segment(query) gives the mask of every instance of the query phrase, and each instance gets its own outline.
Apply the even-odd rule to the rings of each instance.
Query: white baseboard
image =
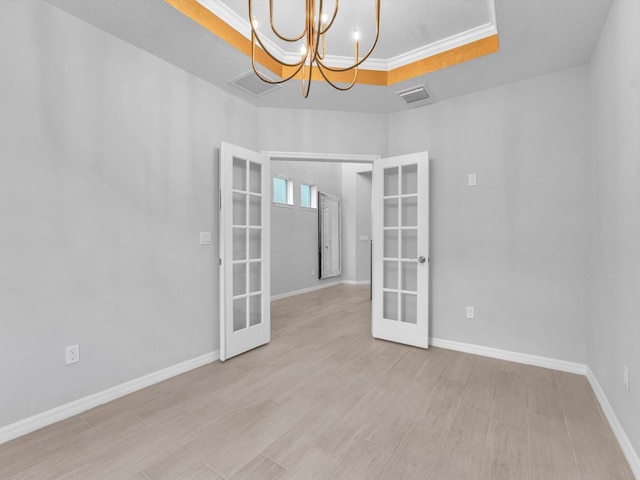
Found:
[[[183,373],[215,361],[219,359],[219,350],[177,364],[110,388],[27,418],[0,428],[0,444],[1,444],[26,434],[83,412],[95,407]]]
[[[572,373],[585,375],[587,371],[587,366],[583,364],[549,358],[488,347],[447,340],[440,339],[431,337],[430,340],[430,345],[437,347],[504,360],[567,372]]]
[[[631,442],[620,423],[604,391],[600,385],[595,375],[591,369],[587,366],[586,376],[593,390],[623,452],[636,479],[640,479],[640,459]]]
[[[348,285],[370,285],[370,281],[366,280],[357,281],[355,280],[345,280],[341,283]]]
[[[281,294],[273,295],[270,297],[272,301],[281,299],[293,296],[318,290],[334,286],[340,285],[345,283],[341,280],[337,281],[324,283],[310,287],[298,290],[287,292]]]

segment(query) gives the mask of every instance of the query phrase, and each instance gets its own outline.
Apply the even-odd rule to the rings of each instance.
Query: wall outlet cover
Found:
[[[475,315],[474,308],[475,307],[471,307],[467,306],[466,309],[466,318],[471,319],[473,319]]]
[[[77,363],[80,361],[79,346],[80,345],[74,345],[66,347],[66,363],[67,365],[75,363]]]
[[[203,245],[210,245],[211,243],[211,232],[200,232],[200,244]]]

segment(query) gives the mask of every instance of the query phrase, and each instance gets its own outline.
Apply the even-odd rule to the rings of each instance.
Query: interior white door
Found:
[[[220,357],[222,361],[269,342],[270,338],[270,269],[269,260],[270,236],[269,232],[270,196],[270,178],[268,158],[258,153],[223,142],[221,146],[220,161]]]
[[[429,184],[428,151],[403,156],[374,160],[373,167],[372,206],[373,210],[372,221],[373,250],[372,259],[372,336],[378,338],[428,349],[429,340],[428,297],[429,285]]]

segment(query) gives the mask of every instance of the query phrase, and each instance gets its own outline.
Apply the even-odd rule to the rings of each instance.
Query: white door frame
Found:
[[[363,163],[372,164],[374,160],[380,159],[381,155],[357,154],[346,154],[324,153],[296,152],[278,151],[262,151],[261,154],[268,156],[270,160],[308,161],[320,162],[353,163]]]

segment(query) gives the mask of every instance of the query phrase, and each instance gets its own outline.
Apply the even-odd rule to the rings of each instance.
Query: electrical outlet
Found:
[[[472,187],[477,185],[477,174],[469,174],[468,177],[468,186]]]
[[[211,237],[211,232],[200,232],[200,244],[203,245],[210,245],[212,236]]]
[[[311,275],[314,276],[316,275],[316,270],[314,269],[311,270]]]
[[[70,346],[66,347],[66,363],[67,365],[75,363],[78,363],[80,360],[79,345],[72,345],[74,346]]]
[[[625,366],[623,368],[623,380],[626,391],[629,392],[629,373],[628,368],[629,367]]]
[[[474,307],[467,306],[466,309],[466,318],[469,319],[473,319],[475,315],[474,311]]]

